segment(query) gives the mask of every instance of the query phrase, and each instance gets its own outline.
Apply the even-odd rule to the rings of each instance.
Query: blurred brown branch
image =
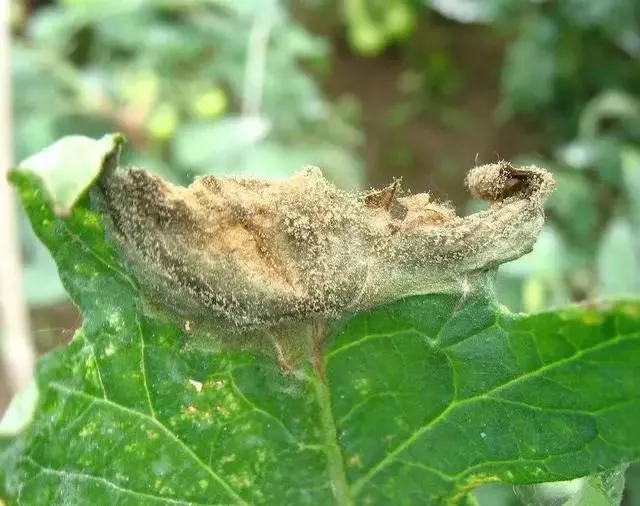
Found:
[[[3,361],[10,386],[14,392],[23,387],[31,378],[35,360],[35,352],[30,336],[29,318],[22,287],[22,269],[15,214],[15,202],[6,177],[7,172],[12,163],[12,132],[10,54],[10,0],[0,0],[0,133],[0,208],[0,299],[2,323],[2,340],[1,345]]]

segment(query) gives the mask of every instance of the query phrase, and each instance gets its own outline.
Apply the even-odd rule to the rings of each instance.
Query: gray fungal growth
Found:
[[[181,319],[242,332],[259,332],[322,321],[331,321],[349,313],[365,310],[412,294],[462,290],[461,286],[481,272],[530,252],[544,223],[543,202],[554,185],[550,173],[537,167],[515,168],[506,161],[471,169],[466,180],[471,193],[487,202],[487,209],[467,217],[458,217],[450,207],[433,201],[427,193],[399,197],[399,183],[364,195],[345,193],[328,182],[317,168],[307,168],[282,181],[201,176],[187,188],[175,186],[146,171],[132,168],[104,171],[97,187],[110,232],[130,270],[153,302]]]

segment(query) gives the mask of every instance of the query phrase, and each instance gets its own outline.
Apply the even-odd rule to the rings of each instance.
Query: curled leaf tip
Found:
[[[22,176],[37,180],[47,202],[58,217],[69,218],[75,205],[101,174],[112,172],[117,168],[121,149],[126,140],[120,133],[106,135],[97,140],[81,135],[72,135],[64,137],[38,153],[31,156],[21,162],[9,172],[9,179],[14,182]]]
[[[432,200],[428,194],[400,196],[398,180],[382,190],[362,195],[343,192],[328,182],[317,168],[307,168],[282,181],[205,176],[197,178],[188,188],[175,186],[142,169],[130,168],[104,173],[100,180],[99,192],[108,226],[128,266],[151,298],[183,319],[227,324],[239,330],[292,322],[330,320],[413,294],[463,290],[471,277],[530,251],[544,222],[543,201],[554,184],[550,174],[541,168],[516,168],[504,162],[472,169],[466,179],[471,192],[488,202],[488,210],[464,218],[457,216],[452,208]]]
[[[533,166],[518,169],[505,160],[498,163],[480,166],[469,171],[466,180],[467,186],[473,195],[489,203],[503,203],[510,200],[519,199],[542,199],[551,192],[554,186],[554,181],[550,173],[543,169]]]

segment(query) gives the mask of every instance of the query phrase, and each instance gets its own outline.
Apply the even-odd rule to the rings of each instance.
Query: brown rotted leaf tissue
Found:
[[[515,168],[506,162],[473,168],[466,177],[469,190],[488,204],[487,210],[459,218],[451,208],[433,201],[427,193],[399,196],[399,182],[381,190],[363,195],[342,192],[326,180],[318,168],[306,168],[285,180],[271,181],[256,179],[199,177],[188,188],[175,186],[144,170],[126,167],[103,172],[98,191],[109,229],[127,265],[153,302],[183,320],[233,331],[249,332],[293,324],[332,321],[348,313],[361,311],[412,294],[462,290],[473,283],[474,275],[530,252],[544,222],[543,202],[554,185],[550,173],[537,167]]]

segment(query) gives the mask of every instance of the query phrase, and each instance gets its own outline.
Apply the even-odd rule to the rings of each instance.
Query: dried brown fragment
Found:
[[[362,200],[367,207],[386,210],[388,211],[391,205],[394,201],[400,182],[399,178],[390,185],[381,190],[372,192],[365,195]]]
[[[201,177],[187,188],[172,185],[145,171],[131,168],[103,174],[100,184],[101,201],[113,236],[128,266],[154,302],[178,317],[201,324],[249,333],[277,327],[280,336],[286,326],[331,320],[353,311],[360,311],[410,294],[460,290],[472,275],[529,252],[544,222],[543,201],[554,185],[550,173],[536,167],[516,168],[503,162],[473,169],[466,178],[471,192],[487,201],[490,209],[461,219],[450,207],[432,201],[427,193],[398,198],[398,181],[380,191],[361,196],[340,191],[328,182],[317,168],[308,168],[283,181],[266,181],[253,179]]]

